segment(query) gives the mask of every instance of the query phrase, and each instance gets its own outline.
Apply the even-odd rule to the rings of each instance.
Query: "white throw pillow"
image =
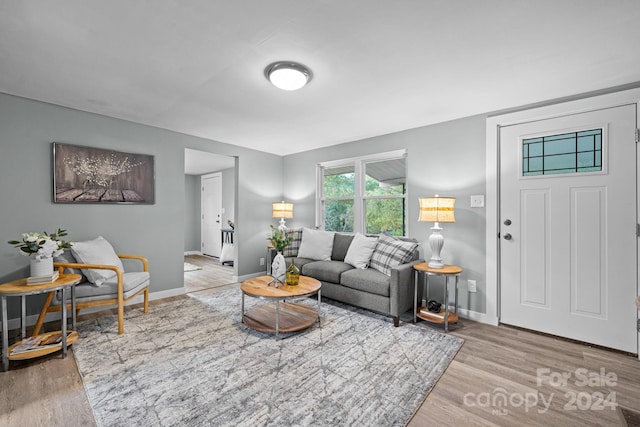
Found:
[[[124,272],[124,268],[122,262],[109,242],[101,236],[97,238],[89,241],[75,242],[71,247],[71,252],[78,263],[89,264],[93,264],[112,265],[117,267]],[[99,287],[105,281],[115,276],[115,271],[103,269],[82,269],[82,271],[89,281]]]
[[[298,257],[316,260],[330,260],[333,248],[334,232],[330,232],[318,230],[314,230],[309,228],[304,228],[302,234],[302,239],[298,253]]]
[[[378,238],[376,237],[367,237],[357,231],[347,251],[344,262],[350,264],[356,268],[364,269],[368,267],[372,254],[376,246]]]

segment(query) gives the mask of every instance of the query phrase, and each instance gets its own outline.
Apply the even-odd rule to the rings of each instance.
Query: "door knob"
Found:
[[[504,235],[504,239],[507,240],[511,240],[512,238],[511,234],[508,233]]]
[[[508,226],[511,225],[512,221],[510,219],[507,219],[504,221],[504,225]]]

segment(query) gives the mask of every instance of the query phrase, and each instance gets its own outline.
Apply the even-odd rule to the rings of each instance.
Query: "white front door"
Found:
[[[588,112],[500,128],[500,321],[504,323],[630,352],[637,352],[637,313],[634,300],[637,291],[636,182],[636,104]]]
[[[203,254],[219,257],[221,249],[221,228],[222,206],[222,191],[221,174],[217,173],[208,175],[202,177],[202,192],[201,203],[202,217],[201,230],[202,250]]]

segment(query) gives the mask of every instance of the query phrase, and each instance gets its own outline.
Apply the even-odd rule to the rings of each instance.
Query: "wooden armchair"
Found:
[[[96,286],[86,280],[75,287],[76,303],[76,315],[83,309],[102,306],[117,305],[118,311],[118,334],[124,334],[124,305],[142,292],[144,296],[144,313],[148,313],[148,298],[150,282],[148,268],[148,261],[144,256],[121,254],[116,255],[122,259],[131,259],[141,261],[143,268],[143,272],[134,272],[128,273],[113,265],[93,264],[86,264],[71,262],[54,262],[54,268],[58,268],[61,275],[65,269],[86,269],[111,270],[117,273],[114,277],[105,281],[100,286]],[[48,294],[34,329],[34,335],[39,334],[47,313],[61,311],[61,303],[59,295],[54,291]],[[71,304],[67,303],[67,309],[71,310]]]

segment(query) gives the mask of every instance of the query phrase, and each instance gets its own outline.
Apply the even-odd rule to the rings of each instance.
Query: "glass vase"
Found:
[[[291,286],[295,286],[299,284],[300,271],[298,267],[294,264],[292,259],[292,261],[289,267],[287,268],[286,273],[286,284]]]

